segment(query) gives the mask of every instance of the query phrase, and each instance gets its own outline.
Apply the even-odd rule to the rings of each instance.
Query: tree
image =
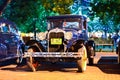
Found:
[[[37,31],[41,31],[42,32],[46,30],[46,19],[45,17],[50,13],[46,13],[46,11],[42,5],[41,4],[40,0],[37,0],[35,3],[35,0],[12,0],[12,1],[9,5],[5,11],[5,14],[4,12],[3,17],[5,17],[15,22],[18,26],[20,31],[25,32],[33,32],[33,26],[36,26],[37,30]]]
[[[91,2],[92,9],[94,13],[95,14],[91,17],[95,18],[93,17],[98,17],[101,19],[99,19],[101,23],[102,21],[102,25],[105,26],[109,24],[108,22],[109,22],[113,23],[115,28],[116,28],[118,27],[115,27],[119,25],[120,17],[120,0],[93,0],[92,4]]]
[[[69,8],[67,7],[72,3],[69,1],[73,1],[71,0],[64,0],[66,1],[58,0],[12,0],[10,4],[7,7],[5,11],[2,16],[11,20],[12,21],[14,21],[18,26],[20,31],[25,32],[33,32],[33,26],[36,26],[38,32],[39,31],[41,32],[46,31],[47,27],[46,22],[46,17],[48,16],[62,14],[67,13],[69,12],[67,8]],[[69,5],[68,4],[69,2]]]
[[[70,7],[71,13],[74,14],[84,15],[88,15],[90,4],[90,0],[74,0],[74,2]]]
[[[46,10],[50,11],[54,11],[55,13],[64,14],[70,14],[70,11],[69,6],[73,4],[73,0],[41,0],[42,5],[44,6]]]

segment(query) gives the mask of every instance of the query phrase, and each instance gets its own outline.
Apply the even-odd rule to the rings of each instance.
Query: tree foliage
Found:
[[[68,6],[69,8],[69,6],[72,2],[72,0],[63,0],[65,1],[61,0],[12,0],[10,4],[7,7],[4,12],[2,16],[11,20],[15,22],[18,26],[20,30],[20,31],[25,32],[33,32],[33,26],[36,26],[37,30],[38,31],[42,31],[40,32],[46,31],[47,28],[46,23],[46,17],[52,15],[62,14],[69,13]]]
[[[92,9],[95,15],[94,16],[100,17],[100,20],[102,20],[103,24],[106,24],[108,20],[110,20],[114,22],[114,24],[119,24],[120,18],[120,0],[93,0],[92,4],[91,2]]]
[[[42,4],[45,8],[47,10],[53,11],[60,14],[70,14],[70,9],[68,7],[73,4],[73,0],[41,0]]]
[[[12,0],[0,0],[0,15],[2,15],[2,13],[7,6],[11,1]]]

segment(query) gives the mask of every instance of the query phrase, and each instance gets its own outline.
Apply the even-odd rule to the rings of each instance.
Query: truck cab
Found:
[[[53,63],[56,62],[63,61],[67,62],[68,61],[72,61],[76,62],[78,66],[78,70],[82,72],[84,72],[86,70],[87,60],[88,55],[86,54],[89,53],[90,55],[90,52],[88,52],[86,47],[88,47],[89,46],[88,41],[93,45],[90,46],[94,47],[94,42],[92,43],[88,40],[87,23],[87,18],[83,16],[79,15],[61,15],[57,16],[51,16],[47,17],[47,30],[46,32],[42,34],[38,34],[36,35],[37,39],[28,41],[26,44],[26,46],[30,46],[29,47],[26,53],[27,58],[27,62],[28,66],[33,70],[31,71],[36,71],[38,66],[38,63],[41,61],[49,61]],[[94,48],[90,48],[89,50],[94,50]]]

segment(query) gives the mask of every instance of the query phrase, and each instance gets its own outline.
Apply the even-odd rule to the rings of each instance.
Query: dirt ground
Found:
[[[54,64],[46,63],[42,64],[39,68],[37,72],[31,72],[29,68],[26,66],[19,67],[19,68],[14,65],[14,64],[3,66],[0,67],[0,80],[120,80],[120,66],[117,62],[117,54],[116,56],[115,52],[106,52],[108,53],[102,52],[97,52],[95,57],[94,64],[93,66],[89,66],[88,64],[86,72],[82,73],[77,73],[76,70],[77,72],[76,64],[74,62],[70,63],[71,62],[67,63],[62,63],[64,62]]]

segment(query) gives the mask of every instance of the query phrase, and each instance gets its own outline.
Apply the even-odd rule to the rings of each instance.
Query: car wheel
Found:
[[[32,56],[30,56],[26,58],[27,65],[31,68],[34,73],[37,69],[39,65],[35,57],[34,59]],[[28,52],[36,52],[36,48],[34,47],[30,47],[28,50]]]
[[[78,72],[82,72],[86,71],[87,64],[87,60],[82,59],[78,59],[77,62]]]
[[[89,65],[93,65],[94,63],[95,50],[95,42],[93,40],[89,40],[86,44],[87,53]]]
[[[88,59],[89,65],[93,65],[94,63],[94,58],[90,58],[90,56]]]
[[[92,50],[90,49],[89,49],[87,53],[88,55],[88,59],[89,65],[93,65],[94,64],[94,60],[95,52],[94,48],[93,47],[90,48],[93,48]]]

